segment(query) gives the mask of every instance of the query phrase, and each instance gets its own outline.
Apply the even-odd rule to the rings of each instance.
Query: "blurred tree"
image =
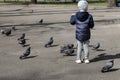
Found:
[[[37,0],[31,0],[32,3],[37,4]]]

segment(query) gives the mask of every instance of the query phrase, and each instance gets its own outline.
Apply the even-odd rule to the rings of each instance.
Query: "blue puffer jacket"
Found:
[[[70,21],[71,24],[74,25],[76,24],[76,39],[80,41],[84,41],[89,40],[91,35],[90,28],[93,28],[94,26],[94,21],[92,15],[87,12],[77,12],[76,15],[72,15]]]

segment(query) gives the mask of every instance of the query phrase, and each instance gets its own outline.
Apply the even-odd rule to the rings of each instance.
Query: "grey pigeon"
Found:
[[[4,32],[5,35],[7,36],[11,35],[11,29],[6,29]]]
[[[31,47],[26,48],[28,49],[23,53],[24,54],[19,57],[21,59],[25,58],[30,55],[31,51]]]
[[[96,43],[98,44],[93,45],[93,49],[98,50],[96,49],[100,48],[100,43]]]
[[[114,60],[109,60],[102,69],[101,72],[104,72],[102,73],[107,72],[112,68],[114,64]]]
[[[72,49],[74,46],[74,44],[67,44],[66,46],[67,48]]]
[[[15,32],[16,28],[13,24],[12,29],[13,30],[14,30]]]
[[[17,42],[20,44],[24,47],[25,47],[26,41],[25,39],[21,39]]]
[[[42,19],[38,22],[42,24],[43,23],[43,19]]]
[[[67,49],[62,52],[66,54],[64,55],[70,56],[74,53],[74,49]]]
[[[54,42],[53,37],[50,37],[49,41],[45,44],[46,49],[47,47],[51,47],[53,43]]]
[[[61,46],[60,54],[61,53],[65,52],[64,51],[64,50],[69,49],[73,49],[74,45],[75,44],[67,44],[63,46]]]
[[[25,33],[23,33],[18,39],[18,40],[23,39],[25,39]]]

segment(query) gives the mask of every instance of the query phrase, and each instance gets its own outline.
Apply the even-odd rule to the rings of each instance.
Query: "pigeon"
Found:
[[[42,24],[43,23],[43,19],[42,19],[38,22]]]
[[[100,46],[100,43],[96,43],[98,44],[93,45],[93,49],[97,50]]]
[[[12,30],[14,30],[15,32],[16,29],[14,25],[12,26]]]
[[[26,40],[24,39],[20,39],[18,43],[22,45],[24,47],[26,43]]]
[[[11,29],[6,29],[4,32],[5,35],[7,36],[11,35]]]
[[[114,60],[109,60],[102,69],[101,71],[102,73],[107,72],[112,68],[114,64]]]
[[[74,45],[75,44],[67,44],[63,46],[61,46],[60,54],[61,53],[65,52],[64,51],[64,50],[69,49],[73,49]]]
[[[28,49],[23,53],[24,54],[19,57],[21,59],[25,58],[30,55],[31,51],[31,47],[26,48]]]
[[[46,49],[47,47],[51,47],[51,46],[53,43],[54,42],[53,37],[50,37],[50,39],[45,45]]]
[[[23,39],[25,39],[25,33],[23,33],[18,39],[18,40]]]
[[[6,30],[2,29],[0,30],[1,34],[4,34],[6,32],[4,31]]]
[[[74,49],[67,49],[62,52],[64,53],[68,56],[70,56],[74,53]]]
[[[74,44],[67,44],[66,46],[67,48],[72,49],[74,46]]]

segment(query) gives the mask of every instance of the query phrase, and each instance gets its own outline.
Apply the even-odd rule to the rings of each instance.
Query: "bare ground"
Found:
[[[0,35],[0,80],[119,80],[120,69],[119,57],[120,59],[120,42],[119,44],[120,39],[119,35],[120,33],[119,28],[120,30],[120,23],[119,25],[120,19],[120,12],[119,8],[114,8],[110,9],[102,7],[91,7],[90,6],[89,11],[93,16],[95,21],[95,25],[94,29],[91,30],[92,34],[90,42],[90,45],[94,45],[95,43],[100,42],[101,46],[99,50],[97,51],[92,50],[92,47],[90,47],[90,59],[91,63],[89,64],[77,64],[75,63],[76,55],[74,56],[63,56],[63,54],[60,54],[60,47],[64,44],[70,43],[74,43],[76,48],[75,31],[75,26],[70,25],[69,21],[71,14],[76,12],[78,8],[74,7],[64,7],[36,5],[30,5],[29,7],[18,5],[13,5],[5,6],[5,5],[0,7],[0,28],[11,28],[11,25],[15,25],[18,30],[14,31],[12,31],[12,35],[8,37],[4,35]],[[26,59],[22,60],[19,59],[19,56],[24,52],[27,47],[23,47],[18,44],[17,39],[22,33],[26,33],[27,45],[28,43],[32,47],[30,57]],[[112,71],[105,73],[101,73],[100,71],[105,62],[110,59],[114,59],[115,63],[115,64]],[[46,48],[45,49],[44,45],[48,40],[52,35],[54,39],[54,47]],[[41,18],[45,19],[44,20],[42,25],[38,23]]]

